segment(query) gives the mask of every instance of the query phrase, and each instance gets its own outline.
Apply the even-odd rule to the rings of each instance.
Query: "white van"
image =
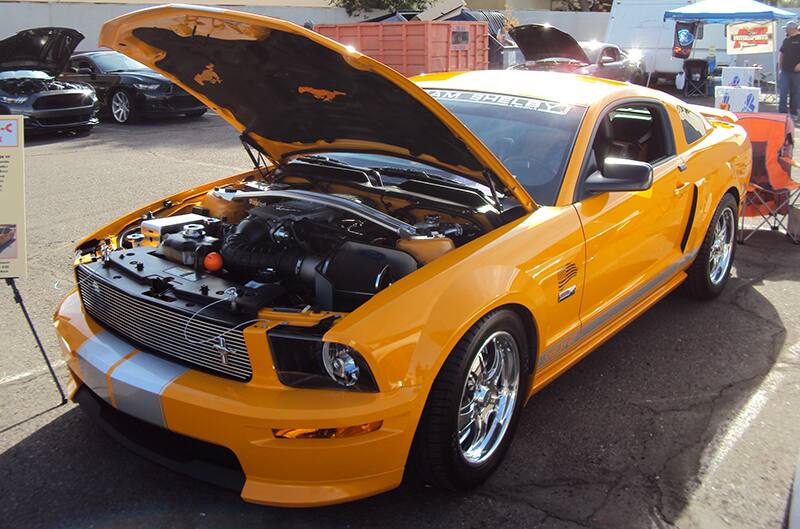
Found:
[[[605,41],[619,45],[628,51],[639,50],[643,57],[648,71],[651,75],[651,84],[659,78],[672,79],[683,67],[683,60],[671,57],[675,28],[675,20],[664,21],[664,12],[693,3],[693,0],[615,0],[612,6]],[[726,53],[725,24],[710,24],[701,26],[693,48],[691,58],[707,58],[710,47],[715,47],[716,64],[729,64],[729,58]]]

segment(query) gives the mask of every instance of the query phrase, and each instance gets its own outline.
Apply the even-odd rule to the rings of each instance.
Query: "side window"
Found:
[[[86,59],[82,58],[74,60],[72,64],[74,68],[79,69],[88,69],[95,73],[96,69],[92,63]]]
[[[606,60],[610,59],[614,62],[620,61],[619,52],[616,48],[610,47],[606,47],[608,48],[604,48],[601,57],[601,61],[606,58]]]
[[[699,114],[683,107],[679,106],[678,111],[686,143],[690,145],[704,137],[708,131],[708,126],[706,120]]]
[[[587,176],[596,170],[602,170],[604,159],[609,158],[621,158],[644,162],[655,165],[675,154],[675,148],[665,109],[659,103],[627,105],[615,108],[608,112],[598,126],[590,155],[589,171],[584,174]]]

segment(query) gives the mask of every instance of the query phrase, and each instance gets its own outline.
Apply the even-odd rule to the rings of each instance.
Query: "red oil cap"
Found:
[[[213,272],[220,271],[223,267],[223,259],[220,253],[216,252],[211,252],[205,256],[203,263],[206,270]]]

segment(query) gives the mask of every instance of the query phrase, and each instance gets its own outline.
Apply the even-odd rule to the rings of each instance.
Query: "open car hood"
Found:
[[[489,186],[501,181],[530,210],[535,203],[497,158],[454,116],[410,80],[381,63],[314,32],[282,20],[228,10],[206,7],[171,5],[145,9],[113,19],[102,26],[99,44],[119,51],[165,75],[212,108],[277,164],[302,153],[339,151],[384,153],[402,156],[437,165]]]
[[[509,35],[516,42],[526,61],[534,61],[551,58],[563,58],[574,59],[588,65],[589,59],[577,41],[569,34],[549,25],[533,24],[528,24],[514,27],[509,30]]]
[[[54,77],[58,76],[64,69],[77,45],[84,39],[84,35],[74,29],[53,27],[46,27],[24,30],[10,37],[0,41],[0,71],[25,70],[34,70],[43,71]]]

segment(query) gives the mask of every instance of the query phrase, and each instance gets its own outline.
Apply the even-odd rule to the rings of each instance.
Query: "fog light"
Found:
[[[382,421],[377,421],[354,426],[318,429],[308,428],[295,428],[273,429],[273,433],[276,438],[291,439],[334,439],[358,436],[378,430],[382,425]]]
[[[336,382],[341,385],[348,387],[352,386],[357,383],[360,371],[353,354],[353,350],[345,345],[329,342],[324,342],[322,350],[322,358],[323,364],[328,375]]]

